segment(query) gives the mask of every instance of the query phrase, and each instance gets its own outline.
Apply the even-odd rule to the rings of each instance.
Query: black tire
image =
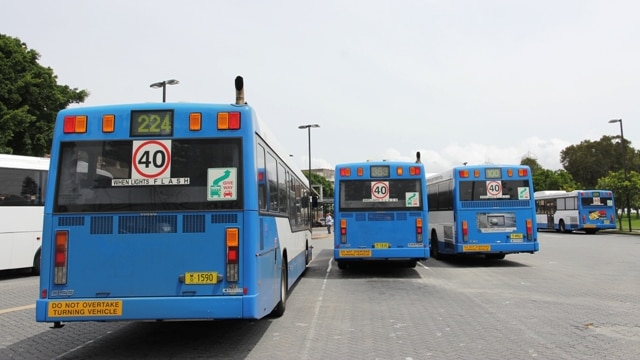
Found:
[[[505,258],[506,254],[502,253],[495,253],[493,254],[485,254],[485,258],[488,259],[490,259],[501,260]]]
[[[38,250],[35,256],[34,255],[34,260],[32,270],[32,274],[35,275],[40,275],[41,267],[41,251],[39,248]]]
[[[417,260],[410,260],[407,262],[407,266],[410,268],[415,268],[417,264]]]
[[[306,243],[305,254],[305,265],[308,265],[310,263],[311,259],[311,251],[310,251],[308,242]]]
[[[340,270],[344,270],[348,267],[347,264],[343,261],[337,261],[338,267]]]
[[[563,233],[569,232],[566,230],[566,226],[563,220],[560,220],[559,225],[559,231]]]
[[[430,256],[436,259],[437,260],[441,260],[443,256],[439,253],[438,248],[438,240],[437,235],[435,231],[432,231],[430,243]]]
[[[270,315],[273,317],[280,317],[284,314],[286,309],[287,287],[288,280],[287,265],[286,261],[283,262],[281,273],[280,288],[280,300],[272,311]]]

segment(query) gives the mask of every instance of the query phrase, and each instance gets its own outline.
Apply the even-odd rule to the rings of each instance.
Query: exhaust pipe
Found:
[[[237,105],[242,105],[246,104],[244,97],[244,86],[243,79],[241,76],[237,76],[235,79],[236,98],[235,103]]]

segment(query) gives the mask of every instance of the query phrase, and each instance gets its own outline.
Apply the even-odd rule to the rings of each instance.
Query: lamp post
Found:
[[[171,80],[166,80],[159,82],[153,83],[149,86],[152,88],[162,88],[163,92],[162,103],[166,102],[166,86],[169,85],[174,85],[179,84],[179,81],[174,79],[169,79]]]
[[[321,127],[317,124],[307,124],[305,125],[301,125],[297,128],[302,129],[307,129],[308,133],[308,174],[309,188],[312,194],[311,166],[311,138],[310,134],[311,128],[317,128]],[[311,215],[312,201],[309,201],[309,210],[308,208],[309,216],[309,223],[312,229],[313,227],[313,220]]]
[[[626,205],[626,209],[628,217],[629,232],[632,232],[631,220],[630,205],[627,185],[628,181],[626,161],[626,153],[624,141],[623,128],[622,119],[613,119],[608,121],[611,123],[619,123],[620,125],[621,142],[622,148],[623,165],[624,173],[625,187]],[[619,228],[622,230],[622,220]]]

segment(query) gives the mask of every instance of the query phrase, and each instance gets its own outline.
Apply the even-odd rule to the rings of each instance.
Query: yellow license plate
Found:
[[[463,251],[466,252],[486,251],[491,251],[491,245],[463,245]]]
[[[351,249],[347,250],[340,250],[338,254],[342,257],[368,257],[372,256],[372,251],[369,249]]]
[[[593,224],[586,224],[585,223],[584,228],[595,228],[597,227]]]
[[[523,234],[521,233],[514,233],[510,234],[510,239],[523,239]]]
[[[216,284],[218,275],[217,272],[186,272],[185,275],[185,284],[195,285],[199,285]]]
[[[379,249],[383,249],[390,248],[390,244],[388,243],[374,243],[374,248]]]
[[[53,301],[48,303],[48,317],[83,317],[122,316],[122,300],[106,300],[102,301]]]

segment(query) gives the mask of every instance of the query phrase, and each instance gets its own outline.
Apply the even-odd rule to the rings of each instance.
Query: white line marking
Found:
[[[309,354],[313,339],[315,339],[315,336],[317,324],[317,320],[320,312],[320,308],[322,305],[324,293],[327,283],[328,277],[331,271],[333,258],[330,258],[328,264],[327,268],[319,296],[314,307],[313,316],[309,329],[309,330],[304,342],[304,347],[301,355],[301,359],[311,359]]]
[[[3,314],[18,311],[31,309],[35,308],[35,304],[31,304],[33,305],[28,305],[17,307],[5,309],[0,310],[0,314]]]

